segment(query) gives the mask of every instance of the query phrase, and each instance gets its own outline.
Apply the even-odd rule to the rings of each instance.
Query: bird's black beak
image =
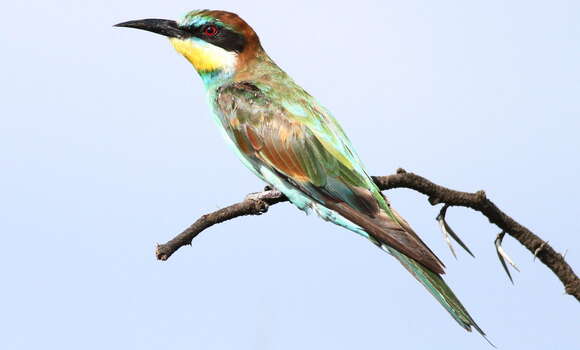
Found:
[[[174,38],[184,39],[192,35],[184,30],[180,28],[178,24],[174,20],[156,19],[143,19],[141,20],[136,20],[119,23],[113,26],[118,27],[124,27],[140,29],[163,35],[167,37]]]

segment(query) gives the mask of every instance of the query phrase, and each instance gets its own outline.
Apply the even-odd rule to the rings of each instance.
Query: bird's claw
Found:
[[[263,192],[255,192],[251,193],[250,192],[247,196],[246,194],[245,200],[252,200],[256,201],[264,199],[263,198]]]

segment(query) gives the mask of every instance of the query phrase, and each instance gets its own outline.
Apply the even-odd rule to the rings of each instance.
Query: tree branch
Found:
[[[395,175],[372,177],[378,187],[382,190],[397,188],[407,188],[412,189],[427,196],[431,205],[444,204],[448,206],[458,206],[470,208],[481,213],[504,232],[515,238],[554,273],[560,280],[565,288],[565,292],[573,296],[580,302],[580,280],[571,267],[560,253],[556,252],[550,245],[506,214],[487,198],[484,191],[478,191],[474,193],[456,191],[436,184],[418,175],[399,169]],[[288,200],[282,193],[274,189],[266,188],[265,191],[248,195],[243,201],[204,215],[184,231],[166,243],[157,246],[156,255],[158,260],[166,260],[182,246],[191,244],[193,238],[206,229],[214,225],[240,216],[251,215],[260,215],[268,211],[269,206]]]

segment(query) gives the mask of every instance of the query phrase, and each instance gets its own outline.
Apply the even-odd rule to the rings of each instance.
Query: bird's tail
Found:
[[[394,249],[382,243],[381,248],[395,257],[439,302],[463,328],[469,331],[474,328],[489,342],[483,330],[479,327],[459,300],[440,275],[429,270],[413,259],[408,257]],[[490,342],[492,346],[494,345]]]

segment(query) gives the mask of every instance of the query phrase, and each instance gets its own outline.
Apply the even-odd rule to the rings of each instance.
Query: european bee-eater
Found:
[[[485,335],[441,277],[444,272],[444,265],[411,228],[407,222],[393,209],[368,174],[344,131],[330,113],[274,63],[264,50],[255,31],[237,15],[229,12],[203,10],[189,12],[179,21],[156,19],[148,19],[124,22],[115,26],[141,29],[167,36],[173,47],[191,63],[200,75],[206,89],[213,116],[224,137],[245,165],[260,178],[286,195],[293,204],[305,212],[312,210],[323,219],[353,231],[394,256],[443,306],[462,327],[469,331],[474,327],[480,334]]]

